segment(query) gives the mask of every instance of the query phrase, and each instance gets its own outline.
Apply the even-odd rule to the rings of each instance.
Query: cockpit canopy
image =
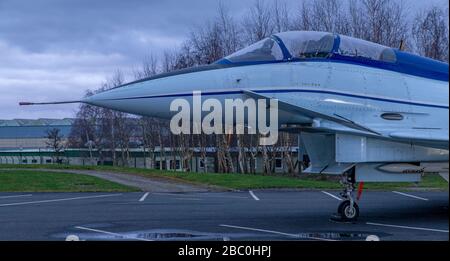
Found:
[[[284,56],[280,47],[273,38],[266,38],[234,53],[224,58],[233,63],[240,62],[252,62],[275,61],[280,61],[284,59]]]
[[[323,58],[328,56],[333,50],[335,40],[335,36],[330,33],[321,32],[303,31],[294,31],[290,32],[287,32],[276,34],[275,37],[279,38],[287,49],[292,58]]]
[[[388,47],[367,41],[346,36],[323,32],[307,31],[291,31],[276,34],[247,47],[230,55],[219,61],[219,63],[227,62],[232,63],[249,63],[268,62],[287,61],[301,59],[305,59],[328,58],[332,56],[336,56],[351,57],[392,63],[396,61],[396,55],[393,49]]]

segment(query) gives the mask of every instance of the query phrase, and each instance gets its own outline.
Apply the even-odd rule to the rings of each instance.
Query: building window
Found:
[[[199,167],[201,168],[205,168],[205,164],[204,159],[199,159]]]
[[[277,169],[281,169],[283,167],[282,164],[282,159],[280,158],[276,158],[275,161],[275,168]]]
[[[34,164],[38,163],[37,162],[37,160],[36,159],[32,159],[31,163]]]
[[[28,162],[28,160],[27,159],[23,159],[22,162],[22,163],[27,164]]]
[[[181,167],[180,160],[170,160],[170,169],[178,170],[182,168]]]
[[[53,163],[52,162],[52,160],[50,159],[46,159],[46,163],[49,164]]]
[[[161,165],[162,167],[162,169],[165,170],[166,168],[166,162],[165,160],[161,161],[162,160],[157,160],[155,163],[155,169],[161,169]]]

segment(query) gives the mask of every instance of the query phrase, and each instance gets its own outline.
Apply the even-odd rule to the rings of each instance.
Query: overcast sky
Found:
[[[89,89],[95,89],[117,69],[129,72],[142,61],[142,57],[151,52],[156,53],[175,48],[185,39],[191,29],[214,17],[219,0],[166,0],[162,1],[150,0],[145,1],[125,0],[0,0],[0,119],[27,118],[53,118],[74,117],[78,105],[61,105],[37,107],[18,107],[18,101],[46,101],[78,99]],[[254,2],[251,0],[227,0],[223,2],[236,17],[242,17],[244,10]],[[405,2],[413,12],[434,4],[448,8],[447,0],[430,0],[426,1],[406,0]],[[285,0],[290,8],[294,8],[301,4],[301,0]]]

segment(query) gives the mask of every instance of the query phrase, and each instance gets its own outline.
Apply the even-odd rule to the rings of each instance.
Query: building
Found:
[[[40,119],[36,120],[18,119],[13,120],[0,120],[0,150],[35,149],[43,149],[47,148],[47,132],[52,129],[55,128],[59,129],[64,140],[69,136],[73,119]]]
[[[48,164],[57,163],[72,165],[80,165],[84,166],[93,165],[112,165],[113,152],[109,151],[100,152],[95,149],[79,148],[66,148],[57,154],[47,145],[48,141],[48,131],[54,128],[60,129],[60,133],[63,137],[63,143],[67,141],[71,131],[71,127],[74,121],[73,119],[49,119],[27,120],[19,119],[21,120],[0,120],[0,164]],[[167,170],[202,172],[218,172],[217,152],[215,147],[211,147],[206,148],[206,162],[203,158],[200,148],[192,148],[192,154],[188,160],[183,159],[178,150],[174,151],[169,148],[162,148],[157,147],[151,152],[141,147],[136,148],[130,148],[127,152],[126,162],[121,162],[121,164],[131,167],[142,168],[151,168]],[[275,172],[282,173],[287,171],[287,162],[280,156],[272,159]],[[261,155],[257,155],[252,164],[248,163],[245,168],[249,169],[254,166],[256,173],[262,173],[264,168],[264,161]],[[238,152],[238,148],[231,148],[230,152],[236,171],[239,171]],[[298,148],[290,148],[290,152],[295,163],[295,171],[298,170]],[[121,158],[123,152],[118,149],[115,151],[117,160]]]

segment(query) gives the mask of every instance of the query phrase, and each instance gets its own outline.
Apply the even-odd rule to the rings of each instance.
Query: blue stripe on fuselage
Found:
[[[412,101],[397,100],[393,99],[377,97],[348,93],[337,92],[324,90],[316,90],[294,89],[272,89],[268,90],[252,90],[253,92],[258,93],[291,93],[295,92],[300,93],[319,93],[335,95],[356,98],[387,102],[394,103],[410,105],[428,107],[445,109],[449,109],[449,106],[434,104],[424,103]],[[161,98],[189,97],[193,95],[192,93],[178,93],[174,94],[152,95],[147,96],[131,97],[111,99],[109,100],[127,100],[138,99]],[[243,94],[244,94],[244,91],[239,90],[237,91],[229,91],[207,92],[202,92],[201,94],[202,96],[217,95]]]
[[[449,81],[448,64],[443,62],[427,58],[396,50],[395,52],[397,61],[393,63],[381,61],[360,57],[355,57],[345,56],[334,53],[329,58],[292,58],[287,61],[285,60],[276,61],[240,62],[233,63],[224,58],[216,62],[216,64],[225,65],[232,67],[267,64],[301,62],[332,62],[348,64],[392,71],[404,74],[442,81]]]

